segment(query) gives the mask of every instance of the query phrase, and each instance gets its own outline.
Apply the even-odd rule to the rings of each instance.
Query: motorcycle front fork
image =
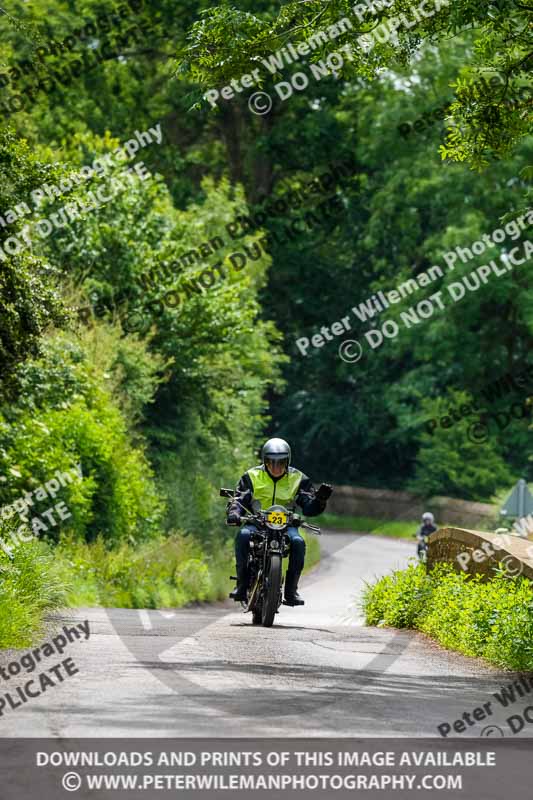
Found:
[[[256,577],[252,577],[251,586],[249,594],[248,602],[242,604],[246,612],[253,611],[252,607],[256,601],[257,597],[257,593],[260,589],[261,579],[264,574],[266,574],[266,565],[265,563],[266,559],[264,559],[263,564]],[[283,596],[283,592],[285,580],[284,576],[282,576],[280,591],[280,606],[281,604],[281,599]],[[249,569],[251,572],[251,564],[249,564]],[[263,582],[263,589],[264,587],[264,580]]]

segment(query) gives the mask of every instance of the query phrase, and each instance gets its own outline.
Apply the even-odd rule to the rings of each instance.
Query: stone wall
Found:
[[[473,574],[481,574],[488,578],[494,576],[494,567],[503,562],[508,575],[521,574],[533,581],[533,542],[508,534],[498,535],[472,530],[450,527],[440,529],[429,537],[428,562],[429,570],[437,563],[444,562],[452,564],[458,572]]]
[[[498,508],[488,504],[471,502],[438,496],[424,501],[418,496],[408,492],[370,489],[347,486],[335,486],[333,495],[328,503],[328,511],[342,515],[370,517],[391,520],[418,520],[424,511],[431,511],[435,516],[438,525],[453,525],[469,527],[480,525],[498,528]]]

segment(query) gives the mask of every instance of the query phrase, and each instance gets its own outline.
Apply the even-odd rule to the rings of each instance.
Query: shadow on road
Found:
[[[176,662],[164,665],[159,662],[148,662],[139,666],[153,671],[182,669],[203,676],[210,673],[218,677],[226,672],[241,674],[244,683],[235,682],[233,688],[210,693],[208,702],[203,688],[190,686],[185,693],[162,696],[158,703],[153,696],[150,706],[138,708],[133,716],[125,707],[125,716],[132,721],[132,730],[143,730],[147,724],[154,725],[153,708],[158,708],[156,727],[162,730],[183,726],[184,731],[191,722],[200,736],[202,726],[211,727],[214,716],[227,732],[232,720],[239,726],[246,717],[246,728],[249,732],[251,724],[258,736],[263,729],[292,726],[290,718],[294,717],[294,737],[304,730],[320,729],[324,735],[409,736],[438,735],[437,726],[452,716],[451,705],[460,709],[472,707],[474,689],[480,703],[486,701],[496,689],[494,681],[474,681],[473,677],[388,675],[376,670],[356,670],[306,664],[282,663],[273,667],[246,662],[242,664],[206,661],[192,664]],[[273,685],[267,688],[246,686],[251,675],[267,680]],[[472,728],[472,736],[479,736],[479,725]],[[205,707],[205,714],[198,715],[198,705]],[[119,711],[116,726],[123,725]],[[509,680],[508,673],[503,673],[499,679]],[[305,685],[304,689],[297,689],[298,682]]]

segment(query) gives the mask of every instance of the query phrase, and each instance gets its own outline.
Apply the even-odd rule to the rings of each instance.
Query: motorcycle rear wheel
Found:
[[[265,593],[262,605],[262,625],[265,627],[271,627],[274,621],[274,618],[279,606],[279,602],[282,576],[282,563],[281,556],[277,555],[272,555],[270,561],[270,566],[268,574],[265,581]]]

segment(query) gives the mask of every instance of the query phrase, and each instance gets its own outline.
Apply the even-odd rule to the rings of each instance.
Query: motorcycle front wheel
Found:
[[[282,560],[280,555],[272,555],[270,561],[270,565],[268,573],[266,577],[264,595],[262,606],[262,625],[265,627],[271,627],[274,621],[275,615],[278,609],[281,586],[282,574]]]

